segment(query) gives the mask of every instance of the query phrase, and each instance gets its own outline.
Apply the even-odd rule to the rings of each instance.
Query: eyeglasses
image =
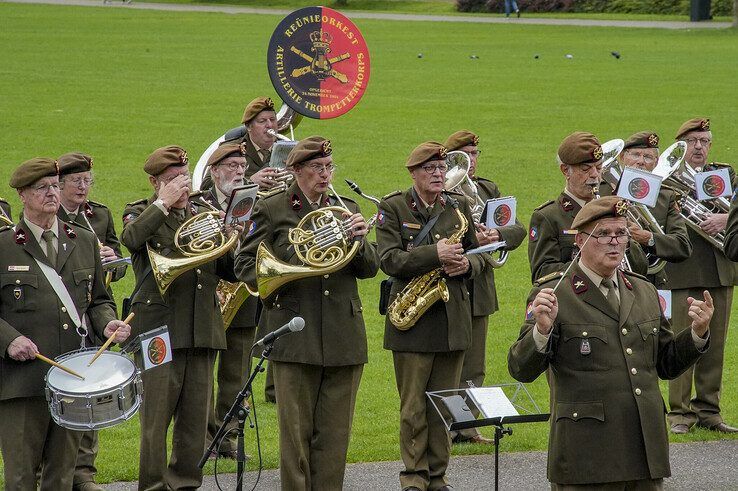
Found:
[[[477,156],[481,155],[482,151],[483,150],[477,150],[473,151],[467,152],[469,156]]]
[[[306,166],[310,168],[310,169],[319,174],[325,172],[330,173],[336,170],[337,166],[333,164],[325,164],[325,165],[313,163]]]
[[[702,146],[706,146],[711,143],[711,139],[707,138],[689,138],[684,140],[688,145],[693,145],[699,142]]]
[[[656,158],[649,154],[644,154],[640,152],[628,152],[628,155],[635,160],[639,160],[641,159],[647,164],[651,164],[655,162]]]
[[[226,164],[222,163],[218,164],[218,166],[223,166],[227,168],[231,171],[235,171],[240,168],[241,169],[245,170],[248,166],[249,165],[245,162],[230,162]]]
[[[94,184],[94,180],[91,178],[82,178],[79,177],[75,178],[67,178],[62,181],[63,185],[68,183],[76,187],[90,187]]]
[[[432,175],[438,169],[441,173],[445,173],[448,169],[448,165],[444,163],[445,164],[425,164],[420,167],[428,174]]]
[[[41,185],[31,186],[30,189],[38,194],[47,194],[51,190],[58,192],[60,188],[58,183],[52,183],[54,184]]]
[[[614,240],[616,244],[623,244],[627,243],[630,239],[631,235],[626,233],[627,234],[605,235],[594,235],[584,232],[580,232],[588,236],[594,237],[598,243],[604,245],[611,244]]]

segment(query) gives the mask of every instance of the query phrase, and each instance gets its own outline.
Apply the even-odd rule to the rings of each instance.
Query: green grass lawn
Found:
[[[429,139],[440,140],[461,127],[479,132],[483,152],[479,173],[496,181],[504,193],[518,196],[519,218],[526,223],[534,207],[558,195],[564,184],[553,158],[560,141],[573,130],[591,130],[604,141],[645,129],[657,130],[668,143],[682,121],[701,114],[712,118],[714,135],[713,160],[738,163],[738,107],[735,103],[738,48],[738,32],[705,30],[677,31],[634,29],[359,21],[372,55],[371,79],[366,95],[353,111],[336,120],[304,121],[297,131],[299,137],[320,134],[332,139],[339,192],[351,195],[342,178],[354,179],[366,192],[379,196],[410,185],[403,163],[414,145]],[[18,163],[35,156],[55,156],[78,149],[94,156],[96,184],[91,197],[108,204],[119,218],[126,203],[149,195],[151,191],[141,166],[155,147],[180,143],[194,159],[222,132],[238,124],[245,103],[258,95],[274,96],[265,66],[267,43],[280,17],[0,4],[0,179],[5,183]],[[348,458],[351,462],[398,459],[398,402],[390,354],[382,349],[383,320],[376,312],[379,277],[361,284],[370,351],[360,390]],[[509,382],[505,356],[522,323],[530,282],[525,243],[496,275],[502,310],[491,317],[487,384]],[[138,419],[101,432],[100,482],[137,479]],[[278,465],[277,430],[274,406],[263,403],[261,380],[256,392],[264,462],[270,468]],[[725,419],[738,423],[738,376],[734,367],[738,349],[731,333],[727,351],[723,396]],[[516,427],[514,437],[503,440],[503,451],[543,450],[547,444],[547,424]],[[542,408],[548,406],[546,382],[542,378],[529,386]],[[114,285],[119,300],[133,289],[133,276]],[[711,433],[700,431],[673,440],[678,442],[717,438]],[[455,454],[490,452],[483,446],[454,447]],[[6,186],[3,193],[19,212],[17,196]],[[248,432],[248,452],[255,456],[254,431]],[[374,206],[358,198],[368,216]],[[609,54],[612,50],[623,54],[619,61]],[[235,470],[227,463],[218,469]]]

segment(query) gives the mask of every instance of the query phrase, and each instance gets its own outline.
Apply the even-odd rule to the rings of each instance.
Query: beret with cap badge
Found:
[[[681,125],[677,132],[675,139],[678,140],[682,139],[687,133],[694,131],[710,131],[710,120],[707,118],[692,118]]]
[[[659,144],[659,137],[656,133],[649,131],[641,131],[630,136],[625,142],[623,149],[634,148],[658,148]]]
[[[450,135],[443,145],[449,151],[455,151],[467,146],[478,146],[479,139],[477,135],[470,131],[466,130],[461,130]]]
[[[233,143],[225,143],[216,148],[209,158],[207,164],[209,166],[215,165],[227,158],[233,156],[244,156],[246,153],[245,143],[239,143],[241,144]]]
[[[246,106],[242,120],[242,124],[247,124],[261,112],[265,110],[274,111],[274,103],[272,99],[267,97],[260,97],[253,100]]]
[[[569,165],[588,164],[592,164],[601,160],[603,156],[602,148],[598,139],[593,134],[586,132],[575,132],[566,137],[562,142],[558,150],[558,156],[561,162]]]
[[[61,176],[70,174],[90,171],[93,165],[93,158],[87,155],[79,152],[72,152],[60,156],[58,160],[60,173]]]
[[[19,167],[15,169],[11,176],[9,184],[12,188],[19,189],[29,186],[43,177],[51,177],[59,175],[59,165],[57,161],[51,158],[37,157],[22,163]]]
[[[592,200],[585,204],[575,217],[571,225],[572,229],[580,230],[586,225],[602,218],[616,218],[625,216],[628,208],[628,202],[617,196],[607,196],[601,198]]]
[[[181,147],[174,145],[170,145],[156,149],[148,158],[144,166],[144,171],[150,175],[155,176],[159,175],[171,166],[179,167],[189,165],[189,160],[186,151]]]
[[[410,168],[418,166],[430,161],[441,160],[445,160],[447,154],[447,150],[441,143],[433,141],[428,141],[417,146],[411,153],[406,163],[406,167]]]
[[[332,150],[331,141],[320,136],[311,136],[298,142],[296,146],[291,151],[288,156],[286,163],[286,167],[292,167],[314,159],[326,157],[332,155]]]

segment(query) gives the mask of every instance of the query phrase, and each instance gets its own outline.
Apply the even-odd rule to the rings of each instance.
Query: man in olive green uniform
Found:
[[[7,220],[7,222],[11,223],[13,222],[12,215],[11,206],[4,198],[0,198],[0,226],[7,224],[2,220],[3,218]]]
[[[702,292],[705,300],[687,299],[690,320],[680,334],[674,335],[661,310],[655,287],[642,276],[617,270],[628,242],[626,202],[619,197],[610,196],[588,202],[577,215],[572,225],[578,232],[575,239],[581,256],[563,278],[561,273],[535,287],[529,295],[527,313],[518,339],[508,351],[508,370],[515,379],[525,383],[531,382],[549,368],[552,375],[553,400],[548,455],[548,478],[554,490],[663,490],[663,478],[670,476],[668,438],[658,380],[676,378],[707,349],[710,319],[713,311],[712,300],[707,291]]]
[[[130,327],[117,319],[113,303],[105,290],[97,240],[90,231],[58,220],[56,214],[59,203],[59,169],[57,161],[47,158],[36,158],[22,163],[11,176],[10,186],[17,189],[23,205],[23,218],[13,227],[0,229],[0,275],[3,287],[0,303],[0,447],[2,451],[5,485],[8,490],[37,489],[37,472],[41,467],[40,486],[42,490],[71,489],[78,446],[82,433],[62,428],[52,421],[44,392],[44,377],[50,367],[35,357],[39,353],[51,358],[80,348],[82,339],[77,331],[82,317],[87,316],[89,327],[105,340],[118,328],[114,341],[123,342],[130,333]]]
[[[530,222],[528,251],[532,282],[551,273],[564,271],[576,253],[574,238],[576,230],[570,225],[579,210],[594,197],[594,189],[600,186],[602,179],[602,148],[598,140],[593,134],[584,132],[575,132],[565,138],[561,144],[557,154],[560,170],[566,181],[565,189],[555,201],[548,201],[534,210]],[[645,274],[647,270],[647,261],[642,249],[637,243],[631,242],[627,257],[633,270]]]
[[[226,414],[249,376],[251,367],[251,356],[250,349],[254,340],[259,299],[250,295],[238,310],[226,331],[227,349],[220,352],[218,359],[217,376],[217,394],[210,409],[208,419],[208,445],[217,432]],[[224,143],[212,154],[208,162],[214,187],[202,194],[202,199],[218,209],[225,211],[228,207],[233,189],[244,184],[245,154],[245,144]],[[236,458],[236,435],[232,431],[217,448],[221,455],[230,458]]]
[[[730,210],[725,233],[724,246],[724,251],[727,258],[734,262],[738,262],[738,201],[736,192],[734,191],[731,203]]]
[[[316,274],[292,281],[265,297],[257,334],[260,338],[290,322],[296,315],[304,318],[305,328],[276,340],[270,358],[274,374],[280,435],[280,472],[282,488],[291,490],[342,489],[346,457],[358,386],[367,356],[367,341],[357,280],[374,277],[378,270],[378,258],[375,245],[365,239],[367,226],[357,205],[351,200],[327,195],[334,170],[330,140],[315,135],[299,142],[289,155],[287,163],[296,180],[289,188],[257,201],[252,218],[256,227],[239,250],[236,259],[236,274],[244,281],[254,285],[257,249],[262,242],[278,261],[292,265],[303,265],[289,239],[289,232],[307,215],[328,206],[340,206],[342,200],[348,209],[338,221],[346,220],[346,247],[357,251],[339,271],[321,274],[321,268],[316,268]]]
[[[722,380],[724,350],[733,296],[733,286],[738,278],[733,265],[723,252],[710,244],[707,240],[690,228],[689,237],[693,247],[693,254],[685,261],[678,264],[668,264],[666,270],[668,277],[667,287],[672,290],[672,318],[676,330],[681,329],[685,324],[687,313],[683,305],[686,298],[706,289],[710,291],[715,303],[715,313],[710,324],[711,338],[711,350],[690,369],[669,385],[669,413],[667,417],[673,432],[679,434],[687,433],[694,424],[722,433],[736,433],[738,429],[723,422],[720,406],[720,392]],[[677,131],[676,140],[683,140],[688,144],[684,164],[698,171],[712,170],[726,164],[708,164],[707,158],[712,140],[709,120],[705,118],[695,118],[685,122]],[[708,234],[712,235],[725,230],[728,213],[710,214],[699,226]],[[736,185],[735,175],[728,165],[734,189]],[[695,394],[692,398],[693,379]]]
[[[105,206],[87,199],[93,180],[91,172],[93,161],[90,156],[80,153],[69,153],[59,157],[60,177],[60,205],[57,214],[58,218],[73,225],[84,227],[94,233],[101,245],[100,254],[102,263],[122,257],[120,243],[116,234],[110,210]],[[98,431],[84,431],[78,452],[74,481],[74,491],[92,491],[103,490],[94,481],[97,470],[94,463],[98,452]],[[111,279],[116,282],[125,272],[125,266],[113,269]],[[95,344],[101,344],[106,340],[96,338],[91,340]],[[112,296],[112,292],[108,288],[108,293]]]
[[[172,362],[143,372],[144,398],[140,411],[141,431],[139,474],[139,489],[174,489],[199,487],[202,482],[202,472],[197,465],[204,449],[207,429],[207,414],[211,401],[211,387],[216,350],[226,349],[226,342],[216,289],[220,277],[232,281],[232,262],[226,255],[188,270],[172,282],[165,294],[161,295],[151,268],[147,248],[164,257],[181,257],[174,243],[175,233],[184,221],[211,208],[204,202],[189,198],[190,188],[187,153],[180,147],[172,145],[157,149],[147,159],[144,169],[155,192],[153,196],[127,205],[123,217],[124,224],[121,240],[131,253],[137,283],[140,287],[131,301],[134,314],[133,329],[139,334],[164,325],[168,326],[172,352]],[[167,467],[167,430],[174,419],[171,456]]]
[[[498,302],[493,268],[487,268],[485,276],[476,280],[467,279],[467,288],[471,296],[470,300],[472,308],[472,345],[465,353],[459,385],[460,389],[469,388],[469,380],[477,387],[483,387],[486,367],[486,344],[489,316],[498,310]],[[470,157],[470,164],[468,175],[475,186],[480,200],[480,206],[488,200],[502,197],[498,187],[493,181],[477,176],[476,172],[479,155],[481,151],[478,147],[479,137],[468,130],[460,130],[449,136],[444,145],[448,151],[463,151]],[[505,241],[507,245],[504,249],[508,251],[516,249],[522,242],[526,234],[525,228],[516,220],[515,224],[496,228],[487,228],[482,215],[480,222],[474,224],[477,240],[481,246],[500,241]],[[452,432],[455,441],[470,441],[476,443],[491,444],[492,440],[483,436],[476,428]]]
[[[647,228],[642,228],[636,223],[630,223],[629,228],[632,238],[639,244],[652,260],[656,258],[672,263],[677,263],[685,260],[692,254],[692,248],[684,219],[680,214],[677,192],[662,183],[656,204],[653,208],[647,208],[653,217],[663,233],[655,232]],[[619,157],[620,163],[626,167],[632,167],[645,171],[652,172],[655,167],[659,157],[659,136],[651,131],[641,131],[630,136],[626,141],[622,152]],[[667,280],[665,269],[646,276],[659,289],[663,288]],[[666,267],[663,261],[660,266]]]
[[[440,269],[439,278],[445,279],[449,295],[449,302],[437,301],[407,330],[400,330],[393,325],[389,310],[385,323],[384,348],[392,351],[397,385],[400,398],[400,450],[405,469],[400,472],[400,483],[403,490],[450,490],[445,474],[450,456],[450,439],[443,422],[426,395],[426,391],[457,388],[465,352],[472,344],[472,310],[466,280],[472,278],[484,278],[489,259],[483,254],[464,255],[464,251],[478,246],[473,221],[467,199],[459,193],[444,191],[446,148],[438,142],[425,142],[412,151],[406,164],[414,183],[410,189],[385,196],[379,206],[377,236],[382,271],[393,278],[390,298],[394,299],[413,278]]]

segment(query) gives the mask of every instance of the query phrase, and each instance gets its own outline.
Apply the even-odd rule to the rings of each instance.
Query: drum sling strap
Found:
[[[42,272],[51,285],[55,293],[66,309],[67,313],[77,329],[78,334],[82,335],[80,331],[82,323],[79,313],[68,291],[61,278],[55,270],[46,264],[34,257],[34,259],[40,268]],[[85,337],[87,334],[87,330],[85,326],[84,331]]]

